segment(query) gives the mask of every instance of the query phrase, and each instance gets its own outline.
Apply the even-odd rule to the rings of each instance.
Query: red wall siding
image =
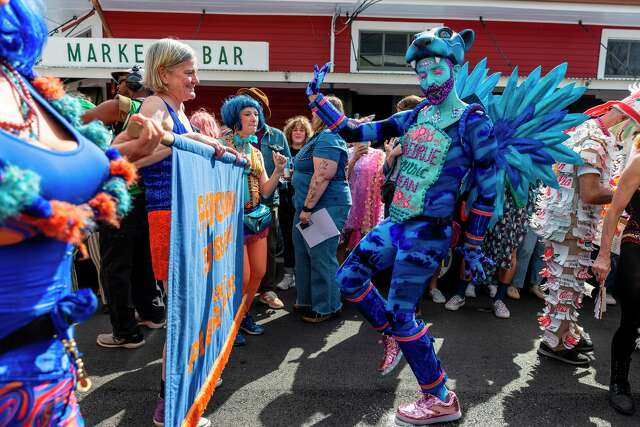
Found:
[[[275,88],[265,88],[260,88],[265,92],[269,99],[272,112],[272,117],[266,122],[271,126],[282,129],[286,120],[295,115],[305,115],[310,118],[310,113],[307,106],[308,102],[303,91],[299,88],[295,89]],[[215,114],[216,118],[220,118],[220,108],[224,100],[228,97],[235,94],[238,88],[237,87],[205,86],[201,86],[196,89],[197,98],[186,104],[188,114],[202,107]]]
[[[467,28],[474,30],[476,34],[475,43],[466,58],[473,64],[485,57],[488,57],[488,66],[493,70],[508,74],[517,64],[522,74],[526,74],[539,65],[543,66],[543,71],[547,71],[559,63],[568,62],[569,66],[567,75],[571,77],[595,77],[597,72],[602,26],[586,26],[587,31],[577,24],[563,24],[485,21],[485,27],[478,21],[446,20],[434,18],[424,18],[416,21],[442,22],[457,31]],[[392,19],[374,19],[378,21],[395,21]]]
[[[270,58],[270,71],[310,71],[315,63],[321,64],[330,58],[330,16],[264,16],[242,15],[206,15],[203,20],[199,14],[161,13],[104,12],[115,37],[130,38],[149,38],[176,37],[184,39],[214,40],[263,41],[269,42]],[[562,62],[569,62],[568,77],[596,77],[602,27],[598,26],[581,27],[577,24],[559,24],[512,22],[487,22],[485,27],[478,21],[444,20],[436,18],[423,17],[419,19],[406,21],[442,21],[456,30],[470,28],[476,31],[476,41],[467,58],[474,64],[483,57],[489,57],[489,66],[494,70],[509,74],[514,65],[520,66],[521,73],[526,74],[540,64],[545,71]],[[335,72],[350,72],[351,28],[347,29],[336,35],[335,56]],[[344,26],[344,18],[339,18],[336,26],[339,31]],[[367,19],[379,21],[399,21],[396,19]]]
[[[191,40],[265,41],[269,43],[269,71],[310,71],[315,63],[328,60],[330,56],[329,34],[331,18],[324,16],[261,16],[239,15],[205,15],[203,20],[199,14],[160,13],[105,12],[106,19],[110,26],[114,37],[119,38],[153,38],[174,37]]]

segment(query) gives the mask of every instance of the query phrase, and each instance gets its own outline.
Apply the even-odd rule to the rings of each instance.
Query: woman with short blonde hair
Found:
[[[145,68],[146,72],[144,81],[144,85],[155,92],[167,92],[166,82],[161,78],[161,69],[170,70],[187,61],[196,59],[196,55],[194,51],[190,46],[175,39],[166,38],[158,41],[152,44],[147,51],[145,59]]]
[[[192,100],[196,97],[195,88],[199,83],[197,75],[197,59],[192,48],[182,42],[171,39],[161,39],[150,46],[147,51],[145,61],[145,85],[154,91],[153,95],[146,98],[140,110],[141,114],[148,117],[160,116],[164,129],[178,135],[189,134],[190,137],[198,140],[185,113],[184,102]],[[172,196],[171,191],[172,163],[171,148],[161,145],[155,152],[137,162],[145,186],[146,206],[148,214],[150,242],[153,269],[156,280],[162,281],[166,289],[168,281],[171,205]],[[164,425],[164,365],[160,394],[153,416],[154,425]],[[204,417],[197,422],[199,427],[211,425]],[[113,346],[126,347],[126,342],[115,342]]]

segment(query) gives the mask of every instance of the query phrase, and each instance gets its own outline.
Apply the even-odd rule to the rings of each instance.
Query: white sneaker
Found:
[[[489,293],[491,298],[494,298],[497,293],[498,287],[497,285],[491,284],[492,285],[488,285]]]
[[[493,307],[494,315],[497,317],[502,319],[506,319],[510,318],[510,312],[505,304],[502,300],[497,300],[493,303]]]
[[[206,418],[202,417],[198,420],[197,427],[209,427],[211,426],[211,422]]]
[[[285,273],[283,278],[276,286],[276,288],[282,290],[286,290],[295,286],[293,275],[288,273]]]
[[[445,305],[445,309],[452,311],[456,311],[463,306],[464,306],[465,302],[465,298],[461,297],[460,296],[456,294],[448,301],[447,301]]]
[[[429,291],[430,295],[431,296],[434,303],[442,304],[446,302],[446,298],[438,288],[434,288]]]
[[[606,293],[606,304],[609,305],[616,305],[617,303],[617,302],[610,293]]]
[[[474,285],[471,283],[469,283],[466,288],[465,291],[465,296],[468,297],[472,298],[476,298],[476,294],[475,285]]]

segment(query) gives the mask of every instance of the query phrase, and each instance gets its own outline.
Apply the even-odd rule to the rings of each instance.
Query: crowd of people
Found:
[[[405,356],[421,388],[419,400],[399,407],[395,416],[413,425],[455,420],[462,416],[457,395],[446,387],[446,377],[424,322],[415,318],[425,297],[453,312],[462,309],[467,298],[475,298],[480,287],[487,289],[496,318],[509,319],[508,298],[519,299],[526,284],[542,302],[538,321],[543,332],[538,354],[572,365],[588,365],[593,342],[577,321],[584,296],[594,294],[596,317],[601,318],[607,304],[617,304],[610,291],[618,293],[623,317],[612,343],[610,403],[619,413],[632,414],[635,409],[628,380],[631,353],[637,345],[640,295],[635,265],[640,237],[639,198],[640,92],[593,108],[583,115],[568,115],[561,104],[527,140],[516,161],[502,152],[506,138],[492,121],[486,94],[463,99],[453,82],[475,37],[472,31],[439,27],[416,36],[405,57],[418,76],[421,94],[402,98],[388,120],[347,119],[341,99],[319,92],[329,67],[316,68],[306,91],[312,111],[289,118],[282,131],[267,124],[274,106],[263,91],[252,86],[228,95],[218,115],[204,108],[188,115],[185,103],[197,97],[198,59],[191,47],[174,39],[160,39],[147,49],[144,67],[112,73],[116,97],[95,106],[67,95],[59,80],[34,76],[33,69],[47,34],[42,17],[29,0],[0,0],[0,96],[4,99],[0,124],[0,344],[0,408],[13,405],[17,391],[25,391],[27,410],[0,414],[0,425],[60,425],[80,418],[73,385],[87,386],[87,378],[69,326],[88,318],[98,303],[92,292],[68,290],[74,248],[93,238],[92,256],[99,269],[100,292],[113,329],[96,337],[99,347],[135,349],[145,345],[144,330],[165,328],[170,241],[172,149],[159,143],[165,130],[213,147],[217,156],[229,152],[246,161],[243,179],[244,291],[273,310],[287,309],[277,292],[296,292],[293,308],[307,324],[330,321],[340,314],[344,300],[354,305],[382,336],[383,356],[377,370],[386,376]],[[303,232],[319,214],[327,214],[340,233],[312,245]],[[265,329],[246,314],[234,345],[248,345],[244,334],[261,335]],[[154,424],[164,426],[164,359]],[[142,125],[142,135],[132,138],[125,130],[133,120]],[[523,123],[534,123],[531,116],[511,117],[514,132]],[[455,284],[448,301],[438,283],[444,280]],[[283,260],[283,278],[277,272],[280,255]],[[210,425],[203,417],[198,426]]]

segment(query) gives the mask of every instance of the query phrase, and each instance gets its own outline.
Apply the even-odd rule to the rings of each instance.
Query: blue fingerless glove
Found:
[[[486,279],[486,274],[483,266],[492,266],[496,264],[489,258],[484,255],[480,247],[466,245],[457,248],[457,251],[462,254],[465,262],[464,265],[464,270],[465,278],[471,278],[474,283],[480,279]]]
[[[327,62],[322,68],[318,69],[317,63],[314,67],[314,73],[313,77],[306,87],[305,94],[308,96],[317,95],[323,82],[326,75],[329,71],[331,66],[331,62]]]

